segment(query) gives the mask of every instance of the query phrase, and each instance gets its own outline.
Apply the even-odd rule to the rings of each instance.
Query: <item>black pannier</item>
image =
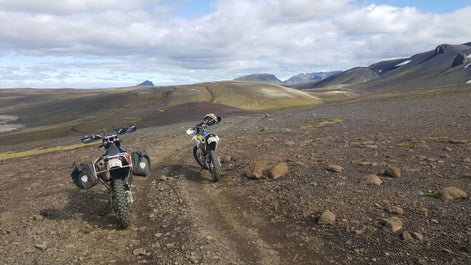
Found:
[[[140,150],[142,151],[136,151],[131,153],[131,155],[133,166],[133,171],[134,175],[141,176],[147,176],[150,174],[151,170],[150,158],[145,150]]]
[[[79,165],[74,168],[71,174],[72,179],[74,184],[81,189],[89,189],[93,187],[99,183],[99,181],[96,174],[96,171],[92,162],[86,162]]]

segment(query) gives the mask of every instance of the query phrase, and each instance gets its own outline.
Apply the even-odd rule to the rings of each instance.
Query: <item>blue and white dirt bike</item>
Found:
[[[195,143],[193,150],[193,155],[196,162],[200,165],[202,169],[207,169],[211,174],[213,182],[218,182],[220,179],[221,165],[219,157],[216,152],[218,146],[219,140],[218,134],[211,133],[207,131],[207,127],[211,125],[204,122],[198,124],[194,127],[187,129],[186,133],[189,135],[195,134],[192,139]],[[216,123],[218,123],[222,118],[218,117]]]

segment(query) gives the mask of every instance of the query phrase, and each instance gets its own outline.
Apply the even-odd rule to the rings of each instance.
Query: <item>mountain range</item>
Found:
[[[443,86],[453,84],[471,83],[471,42],[457,45],[445,44],[441,44],[435,47],[435,49],[416,54],[410,57],[381,61],[366,67],[357,67],[344,71],[339,71],[322,73],[300,74],[285,81],[280,81],[275,75],[269,74],[255,74],[242,76],[235,79],[240,81],[263,82],[288,86],[299,89],[340,88],[348,87],[357,92],[364,91],[375,92],[384,92],[390,90],[406,90],[423,87]]]
[[[340,73],[342,71],[332,71],[330,72],[324,72],[302,73],[298,74],[287,79],[283,81],[277,78],[274,74],[262,73],[252,74],[241,76],[233,80],[238,81],[259,82],[275,84],[287,86],[290,86],[319,81],[336,74]]]

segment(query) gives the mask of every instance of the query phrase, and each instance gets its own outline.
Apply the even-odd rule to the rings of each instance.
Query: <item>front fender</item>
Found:
[[[211,134],[206,139],[206,141],[208,148],[209,151],[215,151],[217,148],[219,140],[219,137],[217,135]]]

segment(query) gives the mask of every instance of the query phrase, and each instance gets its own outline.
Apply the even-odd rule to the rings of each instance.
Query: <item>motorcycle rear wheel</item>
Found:
[[[128,201],[126,196],[125,185],[124,180],[116,179],[115,178],[113,185],[113,196],[112,198],[114,206],[118,219],[118,224],[121,229],[125,229],[129,227],[131,224],[130,218],[128,210]]]

